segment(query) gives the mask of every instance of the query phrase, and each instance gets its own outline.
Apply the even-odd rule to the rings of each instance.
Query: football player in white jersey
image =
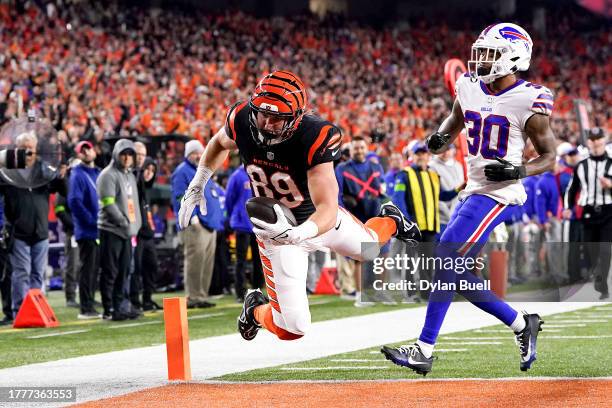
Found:
[[[443,122],[436,133],[427,138],[428,148],[435,154],[443,153],[465,127],[467,132],[468,156],[468,184],[460,195],[460,202],[440,239],[439,252],[455,257],[473,257],[477,255],[493,229],[512,214],[517,205],[523,205],[527,196],[519,179],[553,169],[555,158],[555,140],[549,124],[553,106],[553,94],[546,88],[518,78],[515,72],[528,70],[533,44],[528,33],[518,25],[506,23],[488,26],[473,44],[467,73],[456,82],[456,96],[451,113]],[[430,295],[424,327],[417,343],[394,348],[384,346],[381,352],[396,364],[410,368],[423,375],[431,371],[433,360],[432,353],[442,322],[454,295],[453,290],[433,290]],[[488,290],[467,290],[459,292],[479,308],[497,317],[514,331],[520,354],[520,370],[528,371],[536,357],[536,341],[543,322],[537,314],[520,314]],[[459,274],[447,269],[436,270],[435,282],[455,282],[458,289],[461,281],[475,283],[482,281],[470,273]],[[523,151],[527,137],[531,140],[539,156],[523,165]]]

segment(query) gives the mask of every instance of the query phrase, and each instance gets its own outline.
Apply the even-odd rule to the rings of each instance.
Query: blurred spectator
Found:
[[[395,179],[397,175],[404,167],[404,163],[405,161],[401,153],[395,152],[390,155],[388,170],[384,177],[385,193],[387,196],[391,196],[393,194],[395,183]]]
[[[95,166],[96,151],[91,143],[83,140],[76,145],[75,150],[81,163],[71,170],[68,195],[68,206],[71,210],[74,226],[74,237],[78,245],[80,262],[79,269],[79,296],[80,308],[79,319],[93,319],[103,317],[94,307],[94,300],[99,274],[99,262],[100,264],[98,237],[98,228],[97,221],[99,208],[96,184],[100,171]]]
[[[130,298],[132,303],[136,308],[140,308],[144,311],[162,310],[162,306],[153,301],[152,296],[155,290],[155,284],[158,273],[158,259],[155,238],[156,227],[154,221],[149,198],[150,190],[154,186],[157,167],[155,161],[150,157],[146,157],[146,147],[138,141],[135,145],[136,151],[136,163],[141,165],[134,170],[135,177],[137,178],[140,210],[143,218],[142,225],[138,232],[137,243],[134,253],[134,273],[131,278],[130,291]],[[139,299],[142,294],[142,303]]]
[[[546,172],[541,175],[536,185],[536,204],[537,220],[544,233],[544,242],[547,275],[558,283],[564,283],[568,280],[566,266],[567,268],[567,260],[564,255],[562,248],[558,243],[562,241],[562,227],[560,219],[561,197],[560,187],[557,177],[557,166],[554,171]]]
[[[368,152],[368,143],[363,137],[356,137],[351,141],[350,148],[351,159],[336,166],[335,173],[339,188],[339,204],[354,215],[359,220],[364,223],[369,219],[376,216],[380,213],[381,197],[384,182],[383,178],[384,172],[381,165],[371,160],[365,160]],[[361,302],[361,263],[355,261],[353,275],[355,280],[356,298],[355,306],[363,306],[367,304]],[[317,272],[315,268],[308,271]]]
[[[219,297],[226,293],[230,293],[231,286],[229,269],[230,263],[230,252],[228,242],[228,232],[226,229],[227,224],[226,197],[226,192],[222,185],[223,184],[227,185],[227,177],[225,173],[217,173],[214,178],[213,183],[213,188],[212,193],[218,197],[221,215],[220,222],[216,223],[215,229],[216,233],[216,245],[215,250],[213,274],[209,291],[209,295]]]
[[[429,166],[431,156],[425,144],[418,143],[413,146],[412,151],[414,158],[414,162],[397,175],[393,197],[393,202],[412,220],[417,223],[422,235],[422,242],[433,244],[437,235],[440,231],[440,210],[439,201],[449,201],[455,198],[465,185],[456,186],[452,189],[442,190],[439,174]],[[421,280],[431,280],[433,271],[427,268],[422,268],[419,272]],[[426,256],[433,256],[433,245],[423,245],[423,251]],[[421,297],[426,299],[426,293],[422,290]]]
[[[9,245],[9,257],[12,268],[12,302],[13,314],[16,315],[29,289],[41,289],[48,260],[48,226],[49,194],[57,192],[66,194],[66,186],[60,175],[40,187],[32,188],[22,188],[10,185],[2,186],[4,197],[6,222],[12,241]],[[36,154],[26,157],[26,169],[18,170],[24,178],[30,179],[43,172],[43,165]],[[36,152],[38,140],[34,133],[24,133],[17,137],[15,146]]]
[[[600,300],[609,298],[608,279],[612,250],[610,243],[612,242],[612,159],[606,152],[607,135],[600,129],[595,128],[590,131],[588,139],[589,157],[581,161],[576,167],[567,193],[566,206],[563,214],[566,219],[571,218],[572,214],[571,210],[576,204],[576,195],[580,190],[580,196],[578,202],[583,208],[584,239],[588,249],[594,281],[595,290],[601,294]]]
[[[253,227],[246,211],[246,202],[252,195],[249,178],[243,166],[239,166],[232,174],[229,179],[226,196],[226,207],[229,219],[230,228],[235,231],[236,249],[235,282],[235,290],[237,299],[239,303],[243,302],[246,291],[245,284],[245,274],[248,249],[250,247],[251,251],[252,265],[251,281],[250,283],[252,288],[263,288],[264,278],[256,238],[252,231]]]
[[[6,234],[4,219],[4,199],[0,195],[0,295],[2,299],[2,309],[4,316],[0,321],[0,326],[5,325],[9,325],[13,323],[13,317],[11,297],[11,267],[8,257],[7,246],[9,237]]]
[[[448,150],[439,155],[435,155],[431,160],[429,166],[440,176],[440,189],[444,191],[452,190],[460,187],[464,181],[463,166],[455,159],[456,151],[455,145],[451,144]],[[456,197],[448,201],[443,201],[439,202],[440,216],[440,234],[443,233],[449,221],[454,209],[458,202],[458,198]]]
[[[69,207],[67,203],[67,195],[57,194],[55,198],[55,213],[57,217],[61,222],[61,226],[64,233],[64,267],[63,269],[64,289],[66,300],[66,306],[76,308],[80,307],[76,300],[76,291],[79,278],[79,254],[77,242],[74,236],[74,229],[73,218]],[[72,160],[71,167],[79,164],[79,160]],[[70,169],[66,175],[65,182],[67,183],[70,176]]]
[[[133,311],[129,299],[129,275],[132,252],[133,242],[142,224],[142,220],[139,203],[137,181],[131,171],[135,156],[134,144],[130,140],[122,139],[117,141],[113,149],[113,158],[110,164],[102,170],[97,181],[97,191],[102,206],[99,211],[98,220],[98,225],[100,240],[101,271],[100,288],[104,310],[103,318],[118,321],[140,317],[138,312]]]
[[[213,273],[216,243],[216,229],[222,221],[222,217],[218,195],[214,193],[213,182],[211,179],[206,185],[203,192],[206,202],[206,215],[202,214],[198,205],[194,210],[190,226],[179,232],[183,246],[185,291],[187,296],[187,308],[206,308],[216,306],[209,301],[209,290]],[[177,217],[181,200],[194,175],[201,156],[205,149],[197,139],[185,143],[184,160],[175,170],[172,175],[172,200],[175,217]]]

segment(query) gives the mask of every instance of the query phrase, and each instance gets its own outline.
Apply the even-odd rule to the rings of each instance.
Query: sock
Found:
[[[515,319],[509,327],[516,333],[518,333],[522,331],[526,326],[526,322],[524,317],[522,313],[517,313],[517,315]]]
[[[378,243],[386,243],[397,231],[397,227],[395,222],[393,219],[386,217],[375,217],[368,220],[364,225],[376,233],[378,238]]]
[[[428,358],[431,358],[434,349],[434,345],[426,343],[420,340],[417,340],[416,343],[420,348],[424,356]]]
[[[302,335],[297,334],[289,332],[279,327],[274,323],[271,305],[268,302],[268,304],[257,306],[254,310],[254,316],[256,321],[263,327],[270,332],[276,335],[279,339],[284,340],[293,340],[298,339],[302,337]]]

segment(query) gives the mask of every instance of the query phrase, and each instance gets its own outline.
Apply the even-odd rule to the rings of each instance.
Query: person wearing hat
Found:
[[[223,216],[219,199],[219,195],[213,187],[213,181],[209,180],[205,186],[203,192],[207,205],[205,214],[198,205],[192,212],[189,225],[179,232],[183,246],[184,264],[184,280],[188,308],[206,308],[216,306],[209,301],[209,291],[213,274],[216,246],[216,229],[223,221]],[[204,151],[203,145],[197,140],[191,140],[185,144],[184,161],[172,172],[172,201],[174,213],[177,220],[181,201],[184,194],[196,173],[199,161]]]
[[[92,144],[88,141],[81,141],[76,145],[75,150],[80,163],[72,168],[70,175],[67,201],[74,225],[74,239],[78,247],[80,261],[78,274],[79,296],[79,303],[80,311],[78,319],[93,319],[100,318],[101,314],[94,308],[94,295],[98,278],[99,260],[99,253],[97,220],[99,208],[96,184],[100,171],[94,164],[97,154]]]
[[[583,208],[582,220],[584,231],[584,241],[592,263],[591,268],[594,278],[594,289],[600,293],[600,300],[609,298],[608,277],[612,255],[612,250],[610,242],[612,242],[612,158],[606,153],[607,136],[601,128],[595,128],[590,130],[587,142],[589,156],[578,163],[574,170],[572,179],[565,197],[563,215],[564,219],[571,219],[573,210],[577,204]]]
[[[455,188],[447,190],[441,189],[440,175],[429,166],[431,157],[429,150],[424,143],[418,142],[412,145],[412,153],[413,163],[397,174],[394,190],[392,196],[392,200],[408,218],[416,222],[422,234],[422,242],[435,243],[436,236],[440,231],[440,200],[449,201],[455,198],[466,185],[459,180]],[[419,272],[421,280],[427,280],[431,281],[432,271],[424,268]],[[432,244],[423,248],[427,251],[433,251]],[[421,296],[424,300],[428,296],[426,291],[422,291]],[[424,255],[433,255],[433,253]]]
[[[142,224],[142,220],[139,202],[137,182],[135,177],[131,170],[135,160],[135,150],[133,142],[127,139],[119,139],[114,146],[110,164],[103,169],[97,180],[97,190],[101,205],[98,215],[98,224],[100,243],[101,269],[100,288],[104,310],[103,318],[117,321],[136,318],[141,315],[132,309],[129,297],[129,275],[132,251],[136,236]]]

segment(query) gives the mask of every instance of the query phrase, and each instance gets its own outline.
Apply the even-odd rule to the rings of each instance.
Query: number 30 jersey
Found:
[[[336,160],[341,157],[340,148],[343,139],[340,130],[333,124],[314,115],[306,114],[291,137],[279,143],[264,148],[255,141],[256,130],[251,128],[249,120],[250,110],[248,102],[239,102],[230,108],[227,116],[225,128],[227,135],[237,143],[241,160],[250,179],[251,188],[255,196],[263,196],[277,199],[290,208],[300,225],[316,210],[309,194],[307,174],[309,169],[319,164]]]
[[[525,126],[529,118],[535,114],[551,115],[553,108],[553,95],[547,88],[519,79],[515,84],[497,93],[492,92],[482,81],[473,82],[467,73],[458,79],[456,85],[456,95],[464,115],[468,153],[468,181],[465,190],[461,192],[460,199],[472,194],[480,194],[488,196],[503,204],[516,204],[521,205],[526,201],[527,195],[520,180],[498,182],[488,181],[484,174],[484,167],[491,163],[497,163],[495,156],[505,159],[515,165],[521,165],[526,137]]]

